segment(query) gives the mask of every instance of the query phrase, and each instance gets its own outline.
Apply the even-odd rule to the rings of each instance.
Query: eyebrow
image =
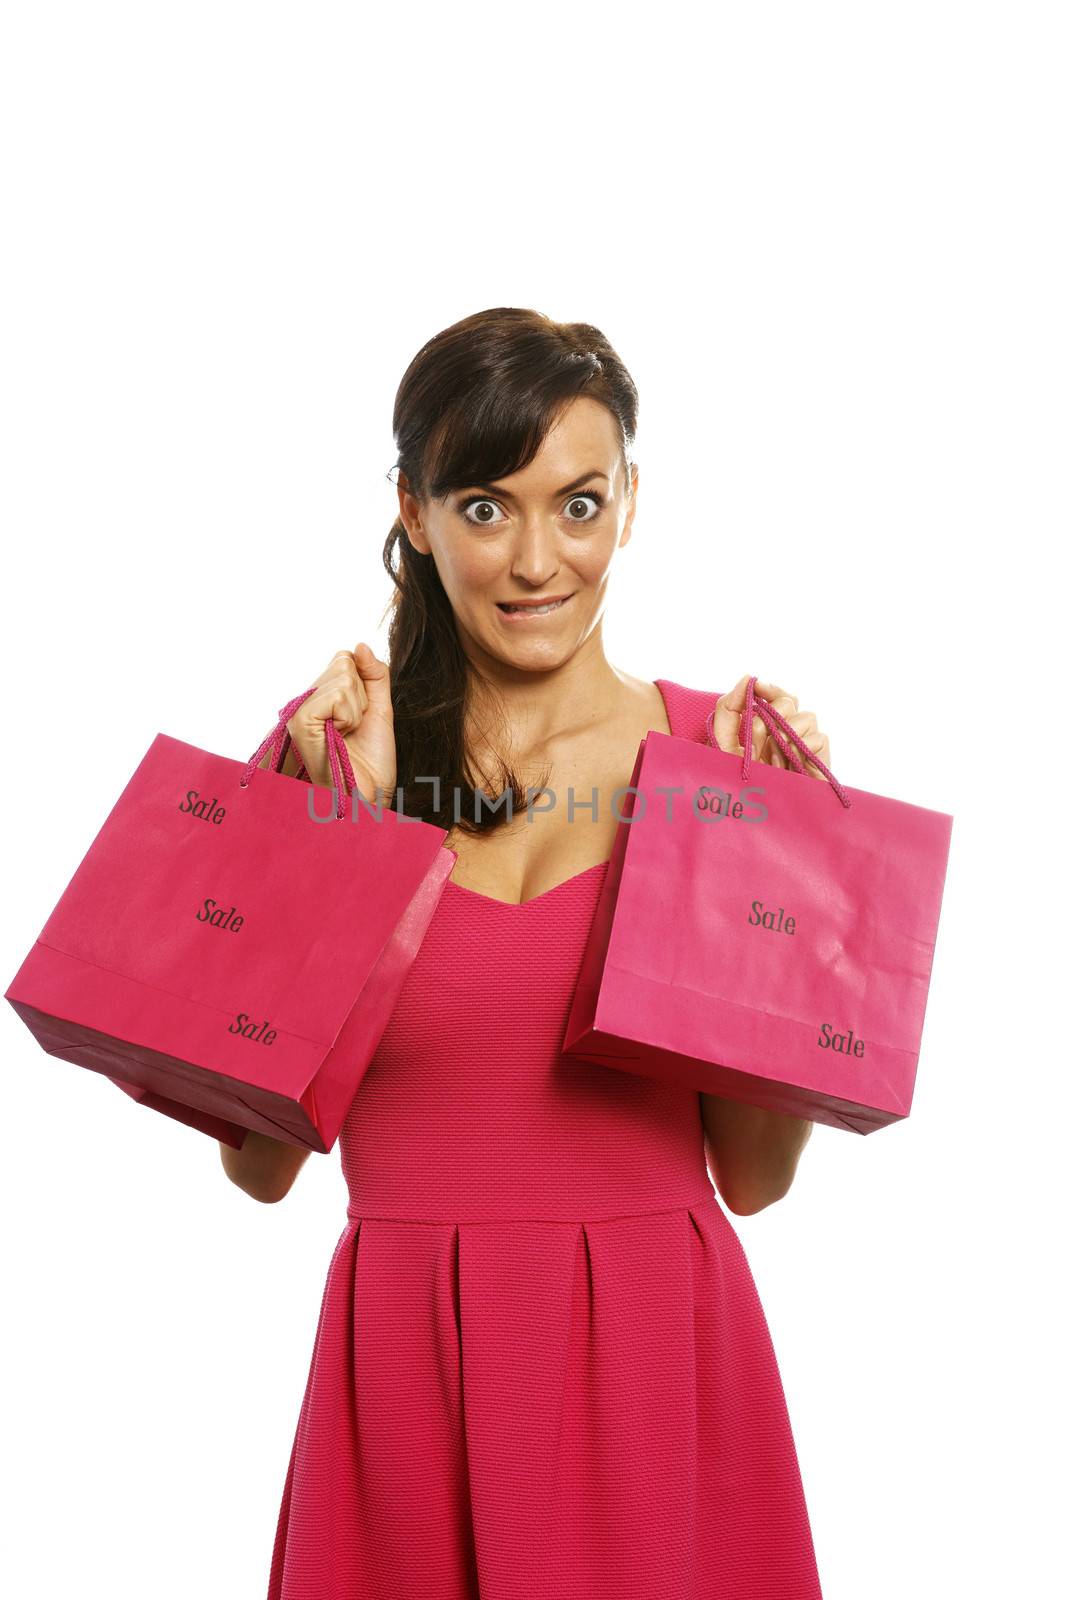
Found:
[[[576,489],[593,478],[602,478],[607,482],[611,481],[603,471],[593,470],[583,474],[573,481],[557,490],[557,494],[561,495]],[[485,481],[482,485],[474,484],[473,488],[482,487],[491,490],[493,494],[508,501],[515,498],[495,484]]]

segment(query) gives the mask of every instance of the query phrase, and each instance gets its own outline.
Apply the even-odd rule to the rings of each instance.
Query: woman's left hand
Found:
[[[828,735],[819,729],[815,713],[800,710],[796,697],[773,684],[757,679],[754,692],[769,702],[827,767],[832,767]],[[740,739],[741,720],[745,705],[746,689],[750,675],[745,674],[728,694],[721,694],[716,703],[712,725],[716,740],[723,751],[734,754],[742,754]],[[752,745],[754,758],[774,766],[789,767],[788,762],[757,711],[753,716]],[[825,776],[793,745],[795,752],[808,774],[825,780]]]

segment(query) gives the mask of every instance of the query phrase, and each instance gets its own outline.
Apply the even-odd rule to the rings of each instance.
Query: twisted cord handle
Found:
[[[742,782],[748,782],[753,755],[752,744],[753,720],[757,712],[793,769],[803,773],[806,769],[792,747],[794,743],[828,781],[845,808],[851,807],[852,801],[843,787],[825,764],[812,752],[802,738],[775,707],[763,697],[755,693],[756,676],[752,675],[747,682],[745,704],[741,720],[742,768]],[[707,740],[713,749],[721,750],[712,727],[714,707],[706,719]]]
[[[314,685],[282,707],[278,714],[278,722],[249,759],[239,782],[241,787],[247,787],[268,747],[273,747],[268,770],[278,771],[292,741],[286,725],[294,713],[319,686]],[[326,719],[325,730],[328,756],[334,788],[338,792],[336,820],[343,821],[347,813],[347,792],[357,793],[357,785],[344,739],[338,734],[332,719]],[[297,777],[307,771],[302,759]]]

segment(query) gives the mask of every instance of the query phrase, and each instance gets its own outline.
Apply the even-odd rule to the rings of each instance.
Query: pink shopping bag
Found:
[[[708,719],[709,745],[652,731],[642,740],[585,952],[564,1040],[563,1054],[864,1133],[909,1115],[949,853],[951,815],[841,785],[779,713],[754,691],[756,677],[749,679],[739,756],[720,751]],[[752,717],[759,713],[791,763],[784,769],[752,761]],[[812,761],[828,781],[807,774],[793,744]]]
[[[367,802],[358,793],[344,740],[326,723],[334,790],[322,790],[278,771],[290,742],[285,723],[313,688],[280,710],[279,723],[245,764],[159,733],[123,791],[4,995],[47,1053],[100,1073],[143,1103],[239,1149],[249,1128],[320,1153],[330,1149],[376,1047],[456,858],[441,828]],[[269,767],[257,766],[270,747]]]

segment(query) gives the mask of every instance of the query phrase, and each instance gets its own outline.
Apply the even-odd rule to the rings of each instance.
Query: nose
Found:
[[[534,588],[541,588],[558,572],[560,565],[556,544],[555,528],[549,523],[533,517],[518,536],[511,566],[511,575]]]

